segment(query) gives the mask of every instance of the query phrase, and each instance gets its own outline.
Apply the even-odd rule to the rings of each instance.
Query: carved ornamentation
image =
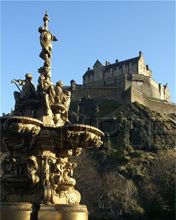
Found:
[[[38,169],[38,165],[37,160],[35,156],[30,156],[27,158],[16,158],[9,155],[10,156],[6,156],[1,163],[2,174],[1,175],[1,181],[4,185],[8,187],[13,185],[14,189],[16,187],[26,187],[26,185],[30,185],[35,184],[39,182],[39,177],[37,174]]]
[[[79,204],[81,199],[81,196],[79,192],[72,187],[67,188],[69,189],[60,189],[59,192],[55,192],[55,190],[53,194],[52,200],[54,204]]]
[[[3,129],[7,132],[31,135],[34,136],[38,135],[41,130],[41,128],[42,122],[35,119],[30,118],[26,117],[18,116],[12,116],[14,117],[2,118],[1,117],[3,125]]]
[[[40,131],[41,130],[39,126],[26,124],[21,123],[17,123],[13,122],[15,123],[11,123],[9,127],[9,130],[14,131],[18,133],[29,134],[34,135],[38,135]]]
[[[83,131],[76,132],[72,131],[68,131],[67,133],[67,137],[73,140],[76,139],[74,140],[79,140],[79,146],[83,146],[84,144],[84,147],[88,148],[97,147],[97,148],[101,146],[103,142],[101,141],[101,137],[100,137],[93,133],[88,131],[87,132]]]
[[[1,134],[2,142],[1,151],[7,151],[7,149],[10,151],[14,150],[18,150],[22,149],[26,151],[26,148],[31,148],[34,143],[35,143],[35,139],[39,134],[43,125],[43,123],[39,120],[27,117],[17,116],[11,116],[9,117],[4,117],[0,118],[1,124]]]
[[[66,185],[75,186],[76,184],[76,180],[70,176],[73,176],[73,171],[76,167],[77,165],[74,163],[69,162],[65,161],[61,158],[60,158],[58,159],[57,159],[53,167],[53,177],[51,177],[51,182],[55,189],[56,187],[57,186],[62,185]]]

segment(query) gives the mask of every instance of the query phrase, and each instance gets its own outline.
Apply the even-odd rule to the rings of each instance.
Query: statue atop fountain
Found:
[[[48,28],[49,19],[47,11],[43,19],[44,23],[42,27],[41,25],[38,30],[40,34],[40,42],[42,49],[39,55],[44,61],[43,66],[38,69],[39,74],[37,90],[32,83],[32,74],[25,74],[26,80],[12,80],[11,82],[16,84],[20,92],[14,92],[15,102],[15,109],[12,115],[21,116],[26,116],[35,118],[41,120],[44,124],[51,125],[62,126],[66,123],[69,123],[68,114],[70,100],[71,96],[71,92],[63,89],[63,82],[60,80],[54,85],[51,79],[51,68],[52,46],[52,42],[58,39],[50,32]],[[18,87],[22,85],[22,90]]]

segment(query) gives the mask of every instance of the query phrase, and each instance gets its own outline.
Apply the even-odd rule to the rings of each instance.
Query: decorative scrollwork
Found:
[[[73,141],[71,140],[77,141],[77,145],[80,147],[84,147],[88,149],[88,148],[97,147],[97,148],[101,146],[103,142],[101,141],[101,137],[91,132],[87,131],[86,132],[84,131],[76,131],[78,132],[72,131],[68,131],[67,133],[67,137],[69,138],[71,143],[73,143]]]
[[[51,179],[52,184],[54,188],[58,187],[60,185],[67,185],[74,186],[76,184],[76,180],[70,176],[73,176],[73,171],[76,167],[77,166],[76,163],[74,163],[63,161],[60,157],[59,160],[58,158],[53,166],[53,173]]]

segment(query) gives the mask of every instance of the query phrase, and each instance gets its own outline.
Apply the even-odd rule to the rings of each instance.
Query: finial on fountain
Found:
[[[52,78],[51,77],[51,64],[52,46],[52,41],[57,41],[57,38],[53,35],[52,34],[48,29],[48,24],[49,20],[47,12],[47,10],[43,19],[44,23],[44,27],[40,26],[38,30],[40,34],[40,42],[42,49],[41,53],[39,55],[44,61],[44,66],[40,67],[38,71],[40,71],[38,72],[46,77]]]
[[[49,21],[48,12],[46,10],[44,17],[43,18],[44,23],[44,27],[47,31],[48,29],[48,25]]]

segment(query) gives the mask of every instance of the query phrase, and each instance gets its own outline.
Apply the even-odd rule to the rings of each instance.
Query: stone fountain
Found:
[[[68,117],[71,95],[71,89],[66,90],[63,86],[63,81],[58,81],[55,86],[51,80],[51,66],[52,42],[57,40],[55,36],[49,31],[48,26],[49,20],[47,11],[43,19],[44,24],[38,29],[40,36],[40,42],[42,50],[39,56],[44,60],[44,65],[38,69],[39,74],[37,90],[32,82],[32,74],[27,73],[24,80],[18,79],[11,80],[19,90],[14,92],[15,104],[14,111],[10,114],[1,117],[1,208],[1,220],[88,220],[88,214],[86,205],[80,205],[81,196],[79,192],[75,189],[76,181],[73,177],[73,172],[77,165],[69,160],[71,156],[80,156],[82,149],[96,148],[100,147],[102,143],[101,138],[105,135],[98,129],[88,125],[70,123]]]

